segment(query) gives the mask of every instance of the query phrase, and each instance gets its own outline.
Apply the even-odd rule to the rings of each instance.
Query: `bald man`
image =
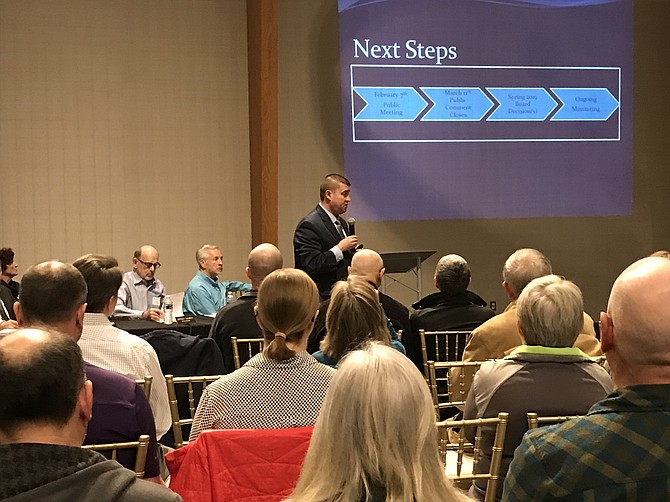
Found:
[[[407,350],[407,355],[423,373],[424,369],[419,334],[420,328],[428,331],[439,330],[454,330],[471,331],[494,316],[494,312],[486,306],[486,302],[479,296],[473,292],[468,290],[471,278],[471,270],[466,260],[457,254],[448,254],[439,259],[435,270],[434,283],[438,291],[427,296],[412,305],[415,311],[410,318],[411,329],[407,336],[402,338]],[[462,341],[460,353],[456,353],[455,347],[450,346],[449,360],[457,360],[461,358],[465,340]],[[434,348],[427,347],[429,360],[434,358]],[[447,350],[441,347],[441,351]]]
[[[93,385],[87,377],[80,349],[74,340],[53,330],[21,329],[0,338],[0,403],[0,500],[58,500],[83,501],[98,497],[102,500],[133,501],[141,500],[178,501],[180,497],[166,488],[137,479],[135,473],[93,451],[81,448],[93,410]]]
[[[616,391],[592,407],[586,416],[557,426],[546,427],[527,433],[516,452],[505,482],[503,500],[515,501],[582,500],[624,500],[651,501],[670,500],[670,370],[670,260],[657,257],[641,259],[628,267],[615,281],[610,296],[606,313],[600,315],[602,346],[611,370]]]
[[[377,252],[370,249],[361,249],[354,254],[350,265],[347,270],[349,276],[356,276],[364,278],[377,289],[381,286],[385,270],[382,258]],[[402,330],[405,335],[410,328],[408,308],[384,293],[378,292],[381,305],[386,315],[390,320],[396,336],[398,331]],[[319,345],[326,333],[325,318],[329,302],[329,298],[320,304],[319,311],[314,328],[310,336],[308,344],[308,352],[313,353],[319,350]]]
[[[129,317],[149,319],[159,322],[163,317],[162,309],[152,308],[153,298],[159,298],[161,303],[166,294],[165,286],[154,276],[161,265],[158,252],[153,246],[145,245],[134,252],[132,260],[133,270],[124,274],[122,284],[118,292],[114,316],[121,317]]]
[[[209,337],[214,339],[221,350],[224,360],[225,372],[229,373],[235,370],[231,341],[231,337],[244,338],[264,338],[255,319],[253,308],[256,302],[257,291],[264,278],[273,271],[283,267],[283,259],[281,253],[277,247],[268,243],[263,243],[253,249],[248,256],[248,262],[245,272],[251,283],[251,290],[241,296],[234,302],[226,305],[218,311],[210,330]]]

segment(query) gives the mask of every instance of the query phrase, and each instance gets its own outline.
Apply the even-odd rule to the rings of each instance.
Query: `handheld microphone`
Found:
[[[353,217],[349,217],[351,218],[348,218],[347,223],[348,223],[349,235],[355,235],[355,221],[356,221]]]
[[[349,229],[349,235],[355,235],[355,219],[352,217],[347,220],[347,221]],[[354,251],[358,251],[358,250],[363,248],[363,245],[359,243],[354,249]]]

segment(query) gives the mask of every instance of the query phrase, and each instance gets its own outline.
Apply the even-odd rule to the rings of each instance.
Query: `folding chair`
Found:
[[[495,501],[503,453],[503,449],[509,414],[501,411],[496,418],[473,419],[467,420],[448,420],[437,423],[440,453],[445,465],[447,476],[457,482],[462,481],[473,481],[479,479],[487,479],[485,502],[491,502]],[[491,454],[491,461],[488,473],[475,473],[482,455],[481,444],[482,426],[495,426],[495,434]],[[465,431],[466,427],[476,427],[474,443],[470,443],[465,437]],[[449,429],[458,429],[456,442],[450,442],[449,437]],[[447,455],[449,451],[454,451],[456,459],[455,468],[447,459],[452,459]],[[465,468],[464,462],[470,464],[465,454],[471,454],[471,467]]]
[[[258,353],[262,352],[264,340],[263,338],[250,338],[246,339],[234,337],[231,337],[231,339],[235,369],[238,369],[252,357]],[[246,348],[244,357],[240,357],[240,347]]]
[[[124,442],[104,444],[94,444],[81,446],[82,448],[89,449],[99,452],[111,451],[111,460],[116,460],[117,454],[117,450],[126,449],[136,449],[136,458],[134,468],[133,470],[138,478],[142,478],[144,477],[147,452],[150,439],[148,435],[140,435],[137,441]]]
[[[441,420],[441,410],[445,410],[449,408],[462,408],[465,404],[469,387],[466,383],[470,383],[481,366],[483,361],[464,362],[460,361],[440,362],[428,361],[428,380],[435,409],[437,420]],[[459,371],[452,371],[457,368]]]
[[[184,440],[184,432],[182,427],[192,425],[195,413],[200,397],[202,393],[209,383],[213,382],[219,379],[221,375],[178,377],[169,374],[165,376],[169,400],[174,438],[175,448],[180,448],[189,442]],[[180,403],[178,403],[176,385],[186,385],[188,392],[188,418],[182,418],[180,412]],[[182,403],[183,410],[185,403]]]
[[[427,331],[420,328],[419,333],[424,369],[424,376],[428,381],[428,361],[431,360],[436,362],[457,361],[461,360],[463,352],[471,331]]]

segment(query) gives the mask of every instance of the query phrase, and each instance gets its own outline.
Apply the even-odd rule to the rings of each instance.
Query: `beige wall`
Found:
[[[588,312],[595,316],[605,307],[611,283],[621,270],[635,259],[661,247],[670,247],[670,226],[668,219],[670,180],[667,122],[670,111],[666,82],[670,81],[669,48],[666,27],[670,14],[670,3],[665,0],[637,0],[635,4],[635,20],[634,215],[627,218],[587,218],[382,222],[357,222],[357,232],[366,246],[380,251],[437,250],[436,255],[425,263],[423,275],[425,293],[429,291],[435,265],[439,256],[452,252],[463,254],[474,269],[472,288],[488,300],[496,300],[500,311],[507,303],[500,287],[500,271],[505,258],[517,247],[537,247],[551,258],[556,272],[576,281],[583,288]],[[290,250],[292,231],[296,222],[317,203],[317,187],[322,177],[330,171],[341,171],[343,162],[340,102],[337,67],[338,59],[337,7],[334,0],[295,0],[280,3],[280,239],[282,251]],[[387,291],[407,304],[416,298],[396,284]],[[355,212],[356,190],[353,186],[351,209]]]
[[[143,242],[153,243],[161,252],[161,276],[170,291],[183,290],[194,271],[194,250],[207,241],[221,244],[226,258],[226,278],[241,279],[250,243],[246,43],[246,2],[242,0],[66,0],[55,2],[36,0],[0,0],[0,187],[3,205],[0,244],[13,247],[22,266],[53,257],[71,261],[85,252],[113,254],[128,268],[132,250]],[[670,188],[669,145],[666,124],[670,111],[664,83],[670,81],[668,38],[664,30],[670,15],[670,4],[665,0],[636,1],[634,165],[635,173],[635,214],[629,218],[535,219],[358,223],[358,232],[367,246],[381,251],[435,249],[438,254],[426,263],[423,279],[428,290],[437,257],[450,251],[464,255],[473,266],[473,289],[502,307],[505,301],[499,286],[501,264],[513,248],[535,246],[550,255],[557,272],[574,279],[584,288],[588,311],[594,315],[605,305],[609,288],[616,274],[634,259],[659,247],[670,247],[670,224],[667,217]],[[335,0],[279,0],[279,234],[286,265],[292,265],[292,232],[297,221],[317,203],[317,186],[325,173],[342,170],[343,161],[338,60],[337,8]],[[388,292],[409,304],[414,297],[396,285]]]
[[[1,245],[13,247],[23,270],[33,263],[51,258],[70,261],[87,252],[112,254],[129,270],[132,251],[144,242],[157,246],[164,266],[158,274],[171,292],[184,290],[196,268],[194,251],[205,242],[220,244],[226,257],[226,277],[242,279],[250,244],[246,43],[246,2],[242,0],[211,1],[161,0],[72,0],[53,2],[38,0],[0,0],[0,164],[3,216],[0,225]]]

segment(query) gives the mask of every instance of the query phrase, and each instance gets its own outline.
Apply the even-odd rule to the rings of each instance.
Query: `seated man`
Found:
[[[91,450],[82,449],[81,445],[93,410],[93,386],[87,378],[80,350],[75,341],[63,335],[35,329],[22,329],[0,338],[0,399],[0,410],[0,500],[68,500],[73,502],[89,500],[104,494],[100,500],[134,501],[139,500],[162,500],[177,501],[182,499],[168,489],[137,479],[135,473]]]
[[[73,264],[83,275],[88,289],[86,309],[83,322],[83,329],[79,342],[85,361],[136,380],[149,376],[153,377],[150,402],[156,422],[156,432],[159,439],[169,430],[172,424],[166,384],[156,352],[148,342],[115,327],[108,319],[115,307],[122,276],[117,260],[113,257],[89,254],[77,259]]]
[[[93,383],[95,390],[93,401],[93,417],[89,423],[84,444],[94,444],[133,441],[143,434],[149,435],[150,439],[145,471],[145,478],[161,484],[155,426],[152,412],[143,390],[136,385],[134,381],[114,372],[85,363],[87,378]],[[77,342],[81,336],[87,293],[86,283],[81,273],[71,265],[53,261],[32,266],[22,278],[20,302],[14,305],[18,321],[22,327],[46,327],[59,331]],[[133,468],[135,455],[125,452],[119,452],[118,461],[128,468]]]
[[[249,253],[246,274],[251,282],[251,290],[238,298],[238,300],[225,306],[219,310],[211,327],[209,337],[214,339],[221,350],[223,357],[226,374],[235,370],[231,340],[232,337],[243,338],[263,338],[262,332],[256,321],[254,310],[258,288],[265,277],[275,270],[282,268],[283,264],[282,256],[278,248],[272,244],[264,243],[256,247]]]
[[[511,501],[590,500],[653,501],[670,500],[670,417],[670,260],[655,257],[639,260],[622,272],[613,285],[606,313],[601,313],[600,320],[602,346],[609,364],[616,391],[590,408],[587,416],[558,425],[545,427],[527,433],[516,452],[504,485],[503,499]]]
[[[153,298],[159,298],[161,302],[167,293],[161,281],[154,277],[160,265],[158,251],[152,246],[145,245],[134,252],[133,261],[133,270],[124,274],[122,284],[118,291],[117,300],[114,316],[121,317],[131,317],[149,319],[159,322],[163,317],[163,312],[158,308],[153,308]]]
[[[503,281],[502,286],[505,293],[511,301],[502,313],[490,319],[474,330],[464,350],[462,361],[484,361],[488,359],[502,358],[523,343],[517,329],[516,301],[525,286],[533,279],[552,274],[552,268],[549,259],[540,252],[534,249],[527,248],[515,251],[506,261],[502,273]],[[595,335],[594,322],[588,314],[583,313],[583,326],[574,344],[578,348],[590,356],[597,356],[602,355],[599,342]],[[466,394],[471,384],[471,378],[467,377],[465,383]],[[459,371],[454,369],[454,378],[458,377]]]
[[[452,254],[441,257],[437,264],[434,277],[434,282],[438,292],[431,294],[412,305],[415,311],[410,318],[411,331],[403,337],[403,342],[407,350],[407,355],[423,373],[423,362],[419,334],[419,330],[435,331],[440,330],[471,331],[494,316],[494,312],[487,307],[485,301],[476,294],[468,290],[471,277],[471,270],[465,259],[458,255]],[[463,352],[457,354],[451,349],[448,360],[460,360]]]
[[[382,308],[390,323],[389,330],[394,340],[398,340],[397,332],[401,330],[406,334],[409,327],[409,310],[395,299],[379,291],[385,271],[383,260],[378,253],[370,249],[361,249],[355,253],[347,270],[349,276],[355,276],[364,278],[377,290]],[[320,343],[326,335],[326,314],[331,300],[326,298],[319,306],[319,311],[314,328],[309,338],[308,351],[314,353],[320,349]],[[400,342],[404,346],[404,340]]]
[[[228,291],[240,291],[249,292],[252,288],[251,284],[235,281],[226,281],[218,282],[218,276],[223,270],[223,255],[218,246],[210,245],[205,245],[196,252],[196,260],[200,269],[190,283],[185,292],[183,303],[183,312],[188,315],[213,315],[226,304],[226,295]]]
[[[612,389],[612,381],[606,370],[573,345],[583,323],[583,299],[579,288],[573,283],[552,274],[531,281],[524,289],[517,301],[518,330],[524,343],[503,359],[485,362],[477,373],[467,398],[464,414],[464,419],[496,417],[501,410],[509,413],[500,477],[504,478],[515,451],[527,429],[527,412],[537,412],[540,416],[573,415],[585,414],[596,401],[605,397]],[[484,456],[478,465],[478,472],[489,472],[495,428],[483,430],[482,445]],[[483,500],[486,488],[486,480],[475,480],[471,493]],[[475,429],[465,430],[469,440],[474,441]],[[498,499],[502,493],[502,483],[498,484]]]

